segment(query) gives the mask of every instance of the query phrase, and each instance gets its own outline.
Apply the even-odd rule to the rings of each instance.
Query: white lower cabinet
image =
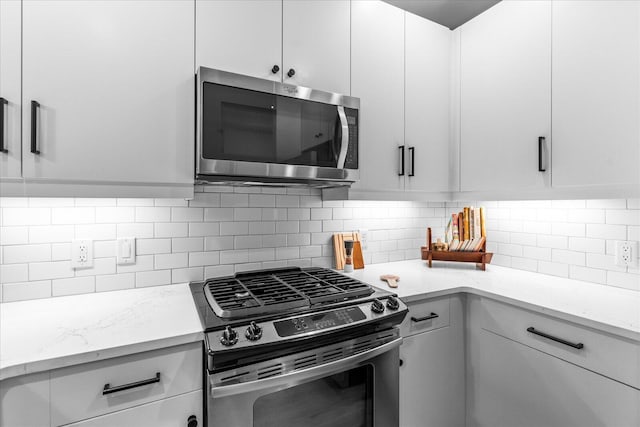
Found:
[[[198,342],[67,367],[25,376],[11,378],[0,382],[0,427],[41,427],[69,425],[88,426],[187,426],[190,418],[194,416],[199,425],[203,425],[202,356],[202,344]]]
[[[640,390],[610,378],[602,374],[599,367],[591,365],[589,370],[579,366],[589,362],[589,354],[597,354],[597,350],[585,354],[584,360],[576,357],[570,362],[535,348],[537,344],[525,344],[503,336],[502,330],[512,324],[518,324],[518,319],[527,315],[527,311],[513,307],[513,317],[509,319],[502,318],[501,332],[484,329],[495,329],[484,318],[491,317],[495,302],[470,297],[468,306],[467,363],[466,367],[467,397],[467,426],[508,427],[583,427],[596,426],[635,427],[640,425]],[[598,343],[584,342],[585,349]],[[613,353],[618,349],[610,346],[607,350]],[[556,318],[559,325],[565,321]]]
[[[407,328],[403,328],[404,340],[400,350],[401,365],[400,370],[400,427],[458,427],[464,425],[464,347],[463,342],[462,307],[461,300],[456,297],[446,297],[432,301],[421,301],[408,305],[410,311],[407,318],[410,322],[423,325],[419,332],[412,332]],[[439,324],[440,314],[446,314],[448,322]],[[420,320],[433,314],[439,317],[427,320]],[[426,306],[430,309],[426,316],[422,312]],[[438,310],[446,307],[446,313]]]
[[[203,402],[202,389],[170,398],[139,406],[72,424],[69,426],[88,427],[138,426],[168,427],[187,426],[191,417],[195,417],[199,426],[204,426],[202,415]]]

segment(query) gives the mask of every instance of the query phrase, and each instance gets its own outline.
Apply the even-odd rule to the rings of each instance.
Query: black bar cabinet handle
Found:
[[[430,320],[439,317],[439,315],[435,313],[432,312],[430,315],[423,317],[418,318],[414,317],[410,317],[413,322],[420,322]]]
[[[4,153],[8,153],[8,149],[6,148],[5,144],[4,133],[5,135],[4,126],[4,106],[8,104],[8,101],[4,98],[0,98],[0,152]]]
[[[584,345],[581,343],[573,343],[557,337],[538,331],[533,327],[528,327],[526,331],[534,334],[563,344],[577,349],[583,349]]]
[[[404,176],[405,174],[405,147],[406,146],[402,145],[397,148],[400,150],[400,171],[397,176]]]
[[[538,171],[543,172],[547,171],[545,166],[543,166],[543,150],[545,142],[545,137],[539,137],[538,140]]]
[[[408,175],[409,177],[413,177],[414,176],[415,164],[415,147],[410,147],[408,148],[410,159],[410,172]]]
[[[37,101],[33,100],[31,102],[31,147],[30,151],[34,154],[40,154],[37,143],[37,131],[38,127],[37,124],[38,122],[37,117],[38,109],[40,105]]]
[[[161,375],[160,372],[157,372],[154,378],[139,381],[114,387],[111,387],[109,383],[105,384],[103,390],[102,394],[105,395],[135,388],[151,384],[160,382]]]

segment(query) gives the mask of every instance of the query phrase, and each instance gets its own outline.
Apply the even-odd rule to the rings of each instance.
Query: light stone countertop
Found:
[[[395,292],[405,302],[463,292],[478,295],[509,303],[524,308],[551,315],[634,340],[640,341],[640,292],[597,284],[496,266],[488,265],[486,271],[477,270],[473,264],[433,262],[433,268],[428,268],[425,261],[417,260],[409,260],[389,263],[368,265],[363,269],[349,274],[354,277],[375,286]],[[391,289],[379,278],[383,274],[395,274],[401,277],[397,289]]]
[[[143,288],[0,304],[0,380],[21,375],[99,360],[199,341],[203,339],[203,330],[188,284]]]
[[[0,304],[0,380],[21,375],[203,340],[203,329],[188,284],[181,284]],[[494,299],[578,323],[640,342],[640,292],[489,265],[486,271],[475,270],[474,265],[435,263],[430,270],[422,260],[411,260],[369,265],[364,269],[351,273],[354,277],[381,288],[390,289],[378,278],[383,274],[396,274],[401,277],[398,288],[392,289],[406,302],[459,293],[469,293]]]

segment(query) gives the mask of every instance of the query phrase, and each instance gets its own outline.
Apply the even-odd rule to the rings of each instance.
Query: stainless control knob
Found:
[[[376,300],[373,301],[371,307],[372,312],[380,314],[378,313],[380,313],[384,312],[385,308],[382,302],[376,299]]]
[[[259,340],[262,336],[262,328],[253,321],[252,321],[245,331],[245,335],[248,340],[253,341]]]
[[[231,326],[227,326],[223,332],[222,336],[220,338],[220,342],[225,346],[231,346],[237,343],[238,339],[238,335],[236,331],[231,328]]]
[[[392,296],[389,296],[386,303],[386,307],[390,309],[395,311],[396,310],[399,308],[399,304],[398,299]]]

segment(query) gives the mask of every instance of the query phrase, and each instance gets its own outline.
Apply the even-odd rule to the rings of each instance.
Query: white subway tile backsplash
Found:
[[[189,253],[189,267],[196,267],[214,265],[218,265],[220,262],[220,251],[206,251],[204,252],[193,252]]]
[[[0,227],[0,246],[11,245],[16,245],[25,244],[29,242],[29,228],[25,226],[21,226],[19,227]]]
[[[172,238],[171,248],[173,253],[184,252],[198,252],[203,251],[204,247],[204,237],[191,237],[189,238]]]
[[[144,222],[149,222],[153,223],[162,222],[167,222],[171,221],[171,208],[167,207],[135,207],[135,219],[137,223]]]
[[[22,282],[26,282],[29,278],[28,271],[28,264],[4,264],[4,263],[0,265],[0,283]]]
[[[183,268],[188,267],[188,253],[174,253],[172,254],[160,254],[154,255],[155,261],[154,266],[156,270],[176,268]]]
[[[52,280],[52,296],[60,296],[82,294],[95,292],[95,276],[90,276],[86,277]]]
[[[95,223],[112,223],[135,222],[135,209],[132,207],[95,207]]]
[[[51,208],[3,208],[2,221],[2,226],[43,225],[51,224]]]
[[[71,267],[70,261],[57,261],[53,262],[49,262],[29,263],[29,280],[42,280],[62,278],[73,277],[74,275],[74,271]]]
[[[154,223],[154,236],[151,237],[162,238],[187,237],[189,233],[189,223]]]
[[[3,264],[8,264],[25,263],[47,261],[51,261],[51,245],[47,244],[38,244],[36,245],[21,245],[5,246],[3,252]]]
[[[135,273],[136,288],[152,286],[167,285],[172,283],[171,270],[156,270],[154,271],[147,271],[139,272]]]
[[[195,199],[90,199],[0,198],[0,282],[4,283],[2,300],[50,297],[55,283],[55,294],[100,291],[185,282],[252,269],[292,265],[333,267],[333,232],[369,230],[368,249],[363,253],[367,264],[421,257],[419,247],[425,244],[425,228],[431,226],[435,237],[443,236],[449,213],[458,212],[464,206],[484,206],[487,210],[488,250],[494,252],[493,264],[633,289],[640,270],[616,266],[613,259],[616,240],[640,240],[640,203],[638,199],[618,200],[459,202],[322,201],[318,190],[259,187],[236,188],[221,186],[196,187]],[[94,264],[92,268],[74,270],[70,268],[70,243],[75,237],[94,240]],[[135,265],[115,266],[116,237],[137,237],[137,259]]]
[[[10,283],[2,285],[2,292],[3,302],[10,302],[35,299],[48,298],[52,296],[52,289],[51,280],[46,280],[44,281],[32,281],[20,283]]]
[[[117,225],[116,234],[117,238],[135,238],[139,239],[152,238],[154,237],[154,224],[150,223],[122,223]]]
[[[114,291],[116,290],[131,289],[135,287],[135,273],[125,273],[123,274],[117,274],[100,276],[96,276],[96,292]]]
[[[622,240],[626,238],[626,226],[620,225],[596,224],[586,224],[586,237],[592,238],[607,239],[611,239]]]
[[[171,244],[171,239],[165,238],[160,238],[158,239],[137,239],[136,244],[136,253],[138,256],[143,255],[151,255],[156,254],[171,253],[172,249]],[[113,254],[115,254],[116,248],[114,244],[114,250]]]
[[[640,291],[640,275],[636,274],[624,273],[626,272],[607,271],[607,284],[613,286],[629,289],[637,291]]]

